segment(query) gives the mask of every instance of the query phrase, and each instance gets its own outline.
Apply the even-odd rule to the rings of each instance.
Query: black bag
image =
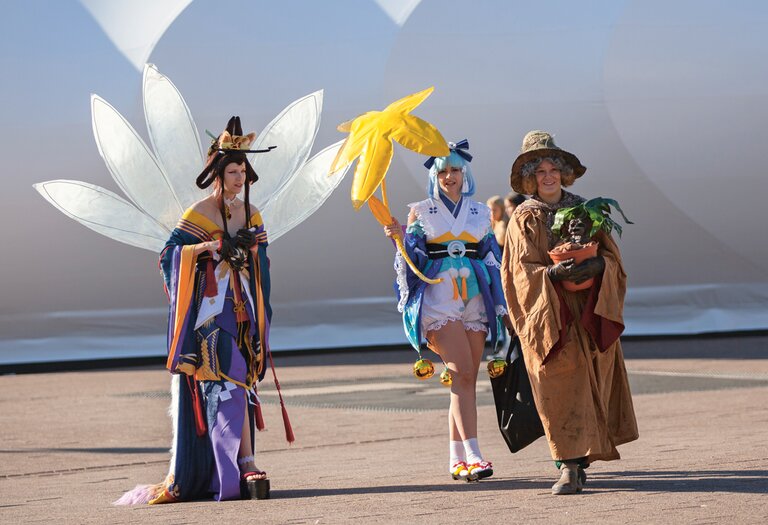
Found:
[[[491,383],[500,431],[510,451],[515,453],[532,443],[544,434],[542,423],[536,408],[518,337],[515,334],[506,357],[507,366],[504,372],[500,376],[490,379]],[[516,347],[518,356],[514,361],[510,362],[510,358]]]

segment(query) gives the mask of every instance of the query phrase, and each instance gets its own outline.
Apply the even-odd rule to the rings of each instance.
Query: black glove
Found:
[[[248,257],[248,250],[237,246],[238,238],[222,237],[221,248],[219,252],[223,260],[227,261],[232,268],[236,271],[240,271],[247,265]]]
[[[547,267],[547,274],[551,281],[571,280],[571,273],[574,266],[574,259],[569,259]]]
[[[579,284],[602,273],[605,267],[605,262],[602,256],[596,256],[596,257],[584,260],[572,269],[570,278],[574,283]]]
[[[252,231],[248,229],[243,228],[238,230],[236,234],[235,241],[237,246],[242,248],[248,250],[257,242],[256,238],[256,234]]]
[[[223,260],[228,260],[232,258],[235,254],[236,250],[236,243],[234,239],[224,236],[221,240],[221,246],[219,252]]]

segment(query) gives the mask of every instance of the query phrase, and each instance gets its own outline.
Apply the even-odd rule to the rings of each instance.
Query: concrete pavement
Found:
[[[109,503],[136,484],[160,482],[167,468],[170,422],[167,416],[169,376],[161,367],[0,376],[0,523],[192,523],[227,522],[282,523],[446,523],[459,522],[510,523],[768,523],[768,361],[763,353],[768,337],[761,336],[712,345],[714,357],[698,343],[699,353],[656,354],[653,350],[670,342],[642,341],[625,345],[641,438],[620,448],[623,460],[590,466],[588,485],[583,495],[552,497],[549,489],[557,476],[543,438],[514,456],[508,452],[495,426],[487,375],[482,368],[479,381],[479,439],[485,455],[494,462],[495,476],[474,485],[452,481],[447,472],[446,414],[448,395],[436,378],[420,383],[409,374],[414,353],[403,351],[278,357],[278,371],[298,440],[292,447],[285,444],[279,408],[269,379],[262,387],[268,430],[257,435],[257,464],[270,473],[273,499],[261,501],[199,502],[160,506],[114,507]],[[720,356],[729,343],[734,350]]]

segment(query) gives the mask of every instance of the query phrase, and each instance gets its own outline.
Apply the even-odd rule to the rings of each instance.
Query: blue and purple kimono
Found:
[[[248,417],[251,430],[260,419],[256,385],[264,376],[269,348],[268,336],[271,317],[269,263],[266,253],[267,239],[260,214],[254,213],[248,226],[256,233],[257,243],[252,249],[248,264],[239,272],[208,252],[195,256],[193,245],[222,238],[223,233],[217,225],[203,215],[190,209],[183,215],[160,256],[160,264],[170,301],[168,332],[168,369],[174,374],[172,411],[174,419],[173,455],[163,491],[151,503],[191,500],[212,497],[217,500],[240,499],[240,471],[237,461],[244,418]],[[254,444],[251,431],[251,449]]]

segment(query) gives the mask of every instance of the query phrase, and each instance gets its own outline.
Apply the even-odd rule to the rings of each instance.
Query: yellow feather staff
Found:
[[[431,87],[425,90],[405,97],[389,105],[382,111],[371,111],[338,126],[339,131],[350,133],[330,168],[331,174],[341,171],[359,157],[354,175],[351,196],[353,206],[357,211],[366,201],[378,223],[385,226],[393,222],[386,195],[385,176],[390,165],[393,154],[393,140],[412,151],[429,156],[441,157],[449,155],[450,151],[444,138],[432,124],[410,114],[413,110],[431,94],[435,88]],[[394,239],[401,254],[411,269],[420,279],[431,284],[439,283],[442,279],[429,279],[421,273],[407,255],[401,235],[397,235]],[[381,185],[382,199],[377,199],[373,194]]]

